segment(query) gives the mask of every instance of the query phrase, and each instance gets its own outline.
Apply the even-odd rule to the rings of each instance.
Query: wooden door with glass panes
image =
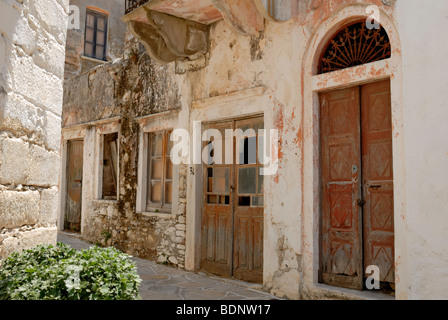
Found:
[[[263,145],[258,130],[264,128],[263,117],[245,119],[209,124],[204,126],[204,130],[211,129],[219,130],[222,138],[220,142],[216,141],[214,137],[204,144],[206,151],[216,161],[210,164],[204,164],[204,200],[202,222],[202,268],[206,271],[223,276],[231,277],[232,276],[241,280],[261,283],[263,274],[263,223],[264,203],[263,178],[260,174],[261,163],[258,155],[264,151],[258,147]],[[235,138],[226,137],[226,129],[234,131],[240,129],[243,134]],[[216,148],[222,146],[222,161],[216,160]],[[232,165],[225,160],[232,159]]]
[[[202,222],[202,268],[211,273],[229,277],[232,275],[232,245],[233,241],[232,237],[233,229],[233,195],[231,191],[233,187],[233,166],[229,165],[212,163],[211,165],[204,164],[204,174],[205,178],[204,185],[204,200]],[[220,131],[222,136],[221,142],[223,151],[222,158],[225,159],[225,130],[233,127],[232,122],[225,122],[227,123],[212,124],[204,126],[204,130],[212,129],[216,129]],[[210,156],[213,157],[218,154],[212,148],[220,142],[204,142],[204,147],[210,150]]]

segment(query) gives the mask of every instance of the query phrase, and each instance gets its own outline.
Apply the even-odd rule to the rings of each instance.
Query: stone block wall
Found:
[[[62,108],[66,31],[69,0],[1,0],[0,5],[0,90],[0,260],[15,251],[29,248],[42,243],[56,243],[56,225],[58,202],[58,187],[60,158],[61,116]]]

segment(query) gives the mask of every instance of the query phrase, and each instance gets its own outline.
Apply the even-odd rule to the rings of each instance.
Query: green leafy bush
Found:
[[[33,249],[13,254],[8,258],[1,262],[0,271],[0,300],[140,300],[139,291],[141,280],[137,273],[135,264],[131,261],[129,256],[113,248],[100,248],[95,246],[83,251],[79,251],[59,242],[56,247],[51,245],[47,246],[39,246]]]

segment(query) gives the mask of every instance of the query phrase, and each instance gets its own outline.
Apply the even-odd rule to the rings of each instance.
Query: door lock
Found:
[[[366,201],[361,199],[359,199],[358,198],[357,203],[359,207],[364,207],[364,206],[366,203]]]

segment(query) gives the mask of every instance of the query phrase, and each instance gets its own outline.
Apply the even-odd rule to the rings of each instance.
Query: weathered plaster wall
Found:
[[[251,101],[241,101],[233,117],[247,115],[247,110],[251,109],[253,113],[265,113],[265,129],[279,129],[280,144],[279,149],[279,171],[275,176],[265,177],[265,186],[264,285],[277,295],[298,298],[298,291],[300,260],[300,210],[301,206],[300,151],[301,146],[300,79],[300,59],[302,48],[300,30],[297,26],[297,22],[291,21],[280,26],[273,23],[266,23],[265,31],[256,36],[243,36],[235,33],[222,21],[212,26],[210,35],[211,43],[210,57],[207,68],[186,75],[191,86],[191,95],[193,100],[199,100],[211,97],[217,97],[261,86],[266,87],[265,98],[252,107]],[[230,116],[220,110],[219,106],[213,112],[225,118]],[[200,119],[205,122],[210,116]],[[192,202],[195,195],[191,194]]]
[[[58,187],[60,152],[60,123],[62,107],[62,85],[63,81],[68,0],[27,0],[21,1],[5,0],[0,2],[0,11],[2,15],[0,22],[0,200],[0,260],[15,251],[30,248],[38,244],[48,243],[56,244],[56,224],[58,201]]]
[[[119,0],[70,0],[70,5],[79,7],[79,29],[69,29],[67,33],[66,55],[65,68],[65,79],[70,78],[104,63],[102,61],[85,57],[84,52],[85,27],[86,21],[86,7],[97,8],[107,12],[108,16],[108,29],[106,55],[107,55],[107,61],[112,61],[121,57],[124,49],[124,42],[126,30],[126,25],[119,19],[124,15],[125,7],[125,1]]]
[[[257,86],[266,86],[269,102],[258,108],[265,112],[267,127],[280,129],[280,169],[278,174],[266,182],[265,231],[265,286],[277,295],[295,298],[299,294],[305,298],[328,297],[351,298],[355,297],[372,298],[371,295],[317,286],[319,222],[314,213],[319,201],[318,193],[313,194],[309,208],[302,208],[304,192],[314,191],[301,189],[305,175],[315,181],[319,165],[313,157],[319,142],[315,139],[316,113],[303,122],[303,110],[316,108],[308,99],[303,79],[311,80],[309,87],[316,91],[365,83],[391,77],[394,132],[394,170],[396,174],[396,250],[397,298],[445,296],[446,286],[440,279],[446,279],[446,243],[441,231],[446,229],[446,191],[446,178],[440,171],[446,161],[446,128],[443,124],[447,117],[442,104],[444,97],[441,93],[447,84],[440,64],[447,50],[446,45],[436,40],[437,32],[446,22],[446,6],[440,2],[424,14],[420,13],[416,22],[414,13],[421,12],[421,4],[400,2],[401,6],[394,6],[394,1],[342,1],[311,1],[302,3],[299,16],[290,22],[279,24],[267,22],[264,33],[251,39],[230,32],[223,22],[218,22],[211,30],[211,50],[207,68],[187,75],[192,85],[193,100],[215,97]],[[380,63],[369,68],[363,67],[312,80],[303,72],[312,74],[315,67],[302,69],[306,52],[318,55],[325,40],[343,24],[351,20],[370,16],[365,10],[369,4],[376,4],[380,9],[391,37],[394,58],[388,63]],[[310,139],[311,164],[303,166],[304,151],[303,138]],[[306,290],[299,289],[304,283],[302,267],[313,273],[308,280],[314,285]],[[332,26],[328,35],[316,34],[323,23]],[[304,228],[314,236],[311,240],[304,238]],[[311,223],[305,226],[302,221],[306,215]],[[439,61],[430,67],[429,61]],[[311,130],[304,133],[305,124]],[[432,50],[418,50],[423,46]],[[241,112],[249,107],[243,104]],[[323,42],[310,42],[318,38]],[[198,261],[189,256],[186,260]],[[191,202],[196,197],[192,193]]]

